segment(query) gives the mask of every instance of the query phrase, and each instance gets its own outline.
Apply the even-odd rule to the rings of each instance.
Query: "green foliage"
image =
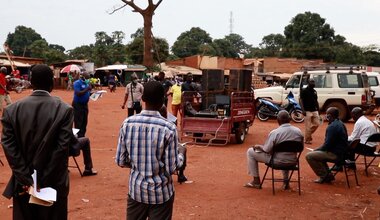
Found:
[[[179,36],[174,44],[173,43],[172,50],[173,54],[181,58],[195,55],[200,54],[203,52],[201,46],[205,44],[210,44],[212,41],[212,39],[207,32],[198,27],[194,27],[190,29],[190,30],[183,33]]]
[[[373,66],[380,67],[380,53],[375,51],[365,51],[367,52],[363,52],[365,53],[363,54],[366,65],[371,66]]]
[[[13,55],[18,56],[23,56],[30,57],[31,55],[31,51],[29,46],[35,41],[38,40],[43,40],[43,39],[40,34],[36,33],[34,29],[23,26],[17,26],[14,33],[9,33],[6,41],[9,46],[12,50],[13,51]]]
[[[261,54],[264,56],[273,57],[277,56],[281,56],[281,52],[283,47],[284,47],[286,39],[285,38],[282,34],[270,34],[266,36],[265,35],[262,39],[262,41],[260,44],[261,49],[262,49],[260,53]]]
[[[144,32],[142,28],[139,28],[135,33],[131,35],[132,39],[132,41],[127,44],[126,49],[128,56],[128,60],[129,60],[133,63],[137,64],[141,64],[143,63],[144,55],[143,56],[144,50]],[[164,39],[163,38],[153,37],[153,49],[152,47],[153,54],[153,58],[156,63],[165,62],[169,55],[169,46],[168,42]]]
[[[244,54],[242,55],[248,54],[252,46],[248,44],[244,41],[244,39],[241,35],[233,33],[232,33],[229,35],[225,36],[225,40],[229,41],[232,46],[233,50],[235,53],[236,54]]]
[[[325,23],[325,19],[320,17],[318,13],[305,12],[305,13],[296,15],[291,21],[289,25],[285,27],[284,33],[285,37],[285,52],[286,56],[301,58],[312,59],[316,59],[320,58],[326,61],[330,61],[333,59],[334,55],[331,49],[334,44],[334,30],[329,24]]]
[[[235,49],[231,42],[224,38],[225,39],[215,39],[212,44],[213,47],[215,51],[215,56],[227,57],[232,58],[236,58],[239,56],[238,53]]]
[[[88,59],[93,60],[92,56],[94,48],[94,45],[92,44],[88,45],[84,45],[79,47],[77,47],[73,49],[68,51],[69,58],[72,59]]]
[[[9,33],[7,39],[7,43],[13,52],[13,55],[18,56],[24,56],[29,57],[40,58],[44,59],[47,64],[51,64],[57,62],[61,62],[66,59],[66,55],[64,54],[65,48],[62,46],[54,44],[50,44],[31,28],[23,26],[17,26],[14,33]]]

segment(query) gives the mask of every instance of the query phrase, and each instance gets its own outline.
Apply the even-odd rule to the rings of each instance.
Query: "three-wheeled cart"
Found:
[[[231,135],[234,135],[236,142],[240,144],[243,143],[250,127],[253,123],[255,116],[254,96],[253,92],[228,92],[224,91],[208,92],[182,92],[182,114],[183,116],[181,122],[181,140],[190,139],[190,142],[198,144],[224,145],[230,142]]]

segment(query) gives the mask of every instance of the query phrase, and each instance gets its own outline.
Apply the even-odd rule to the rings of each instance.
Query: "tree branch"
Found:
[[[114,7],[111,12],[107,12],[110,14],[114,14],[117,10],[118,11],[127,6],[127,4],[117,7]]]
[[[127,5],[128,5],[134,9],[134,12],[139,12],[137,13],[143,14],[143,10],[134,3],[134,0],[121,0]]]
[[[155,6],[154,4],[154,9],[155,11],[157,7],[161,4],[162,0],[159,0]]]

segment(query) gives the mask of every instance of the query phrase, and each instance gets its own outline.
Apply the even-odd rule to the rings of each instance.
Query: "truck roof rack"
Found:
[[[350,70],[350,74],[353,70],[357,70],[357,71],[366,69],[366,66],[358,65],[338,65],[340,64],[333,65],[329,64],[325,64],[326,65],[303,66],[301,67],[301,71],[302,70],[305,72],[315,70],[326,70],[326,73],[329,73],[330,70]]]

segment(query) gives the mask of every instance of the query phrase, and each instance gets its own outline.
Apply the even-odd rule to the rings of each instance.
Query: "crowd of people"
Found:
[[[89,110],[88,105],[92,86],[89,82],[89,74],[85,72],[73,77],[73,100],[71,106],[50,94],[54,85],[52,69],[45,65],[35,65],[31,70],[31,82],[34,90],[31,95],[3,109],[1,122],[3,127],[1,140],[5,155],[12,170],[12,175],[3,195],[13,199],[13,219],[67,219],[67,205],[69,188],[68,167],[68,156],[78,156],[82,150],[85,169],[82,176],[93,176],[98,174],[93,168],[90,141],[86,134]],[[172,219],[175,194],[172,174],[178,174],[178,183],[188,181],[184,173],[187,161],[186,148],[179,143],[176,123],[168,119],[168,96],[172,96],[171,111],[176,118],[181,113],[181,94],[185,91],[197,91],[196,85],[192,81],[192,75],[187,73],[185,81],[177,77],[173,83],[165,79],[165,75],[162,71],[157,78],[140,85],[136,74],[132,74],[131,81],[125,88],[125,94],[121,108],[128,108],[128,117],[122,122],[118,137],[115,160],[118,166],[130,169],[126,219]],[[318,177],[315,182],[320,184],[332,182],[334,178],[327,163],[331,162],[339,166],[342,160],[354,160],[355,153],[365,153],[374,151],[376,143],[366,143],[366,139],[376,131],[374,125],[363,115],[363,111],[358,107],[354,108],[351,113],[355,123],[354,129],[350,137],[343,122],[339,120],[339,109],[330,106],[326,113],[327,127],[323,144],[305,155],[307,162]],[[271,159],[274,146],[285,141],[293,141],[312,145],[312,134],[319,126],[319,113],[318,98],[313,86],[313,80],[309,80],[308,86],[301,94],[302,105],[306,115],[305,132],[290,124],[290,117],[288,111],[280,111],[277,116],[279,127],[270,132],[267,139],[263,145],[255,145],[247,150],[248,174],[253,178],[244,187],[261,189],[258,163],[268,163]],[[32,174],[34,169],[38,171],[39,188],[51,187],[57,190],[57,200],[50,206],[29,204],[29,191],[33,184]],[[296,152],[284,152],[275,155],[273,162],[280,165],[294,165],[297,160]],[[3,68],[0,68],[0,96],[2,103],[7,92],[2,83]],[[288,172],[283,170],[283,190],[290,189]],[[352,151],[348,148],[349,142],[360,139],[360,145]],[[77,134],[73,134],[73,128],[78,130]],[[146,106],[142,109],[142,101]]]

